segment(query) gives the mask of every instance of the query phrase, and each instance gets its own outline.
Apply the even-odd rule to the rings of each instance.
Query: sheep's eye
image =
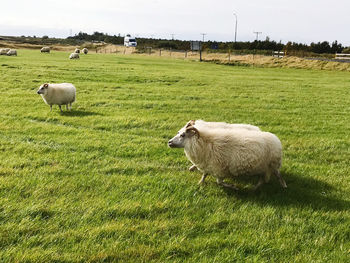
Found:
[[[184,137],[185,137],[185,133],[183,133],[179,136]]]

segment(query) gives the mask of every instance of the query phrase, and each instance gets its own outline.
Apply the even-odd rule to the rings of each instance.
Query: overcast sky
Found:
[[[0,6],[0,35],[29,35],[57,37],[68,37],[72,31],[73,35],[81,31],[89,33],[96,31],[112,34],[130,34],[143,37],[166,38],[170,39],[172,33],[176,39],[189,40],[202,40],[200,33],[206,33],[205,40],[230,41],[234,40],[235,12],[238,18],[238,24],[237,41],[252,41],[257,36],[252,32],[257,31],[263,32],[258,39],[265,39],[267,35],[272,40],[285,42],[290,41],[305,43],[336,40],[346,46],[350,46],[350,35],[348,31],[350,23],[350,0],[330,1],[326,0],[205,0],[48,0],[3,0]]]

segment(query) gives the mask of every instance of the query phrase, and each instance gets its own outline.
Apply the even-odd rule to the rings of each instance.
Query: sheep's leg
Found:
[[[235,190],[239,190],[236,186],[229,184],[224,183],[222,179],[221,178],[217,178],[217,184],[221,186],[229,188]]]
[[[52,111],[52,105],[50,105],[50,111]]]
[[[58,105],[61,112],[63,112],[61,106],[62,105]]]
[[[202,176],[202,177],[198,184],[201,185],[204,183],[205,179],[208,175],[209,174],[204,173]]]
[[[196,170],[197,169],[196,165],[192,165],[189,169],[190,172],[191,170],[191,172]]]
[[[287,188],[286,182],[285,182],[280,173],[281,172],[277,170],[277,171],[274,172],[274,175],[278,178],[279,182],[283,188]]]
[[[257,184],[257,185],[254,186],[253,190],[255,191],[259,188],[265,183],[269,182],[271,176],[271,172],[269,170],[263,175],[261,175],[261,176]]]
[[[69,110],[68,103],[66,105],[66,110]]]
[[[72,103],[69,103],[70,107],[70,110],[72,110]]]
[[[264,176],[261,176],[257,184],[253,189],[255,191],[262,185],[265,183],[265,179]]]

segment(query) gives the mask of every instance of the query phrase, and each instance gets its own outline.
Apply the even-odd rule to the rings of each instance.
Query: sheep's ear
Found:
[[[200,135],[199,131],[195,128],[196,127],[191,126],[186,129],[186,133],[191,137],[195,135],[197,135],[199,139]]]
[[[45,83],[43,87],[46,88],[48,87],[48,83]]]
[[[186,124],[186,128],[187,128],[194,125],[195,124],[195,120],[191,120]]]

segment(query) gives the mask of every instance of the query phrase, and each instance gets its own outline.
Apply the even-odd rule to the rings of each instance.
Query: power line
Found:
[[[258,38],[259,34],[262,34],[262,32],[254,32],[252,33],[256,34],[256,41],[258,41]]]

